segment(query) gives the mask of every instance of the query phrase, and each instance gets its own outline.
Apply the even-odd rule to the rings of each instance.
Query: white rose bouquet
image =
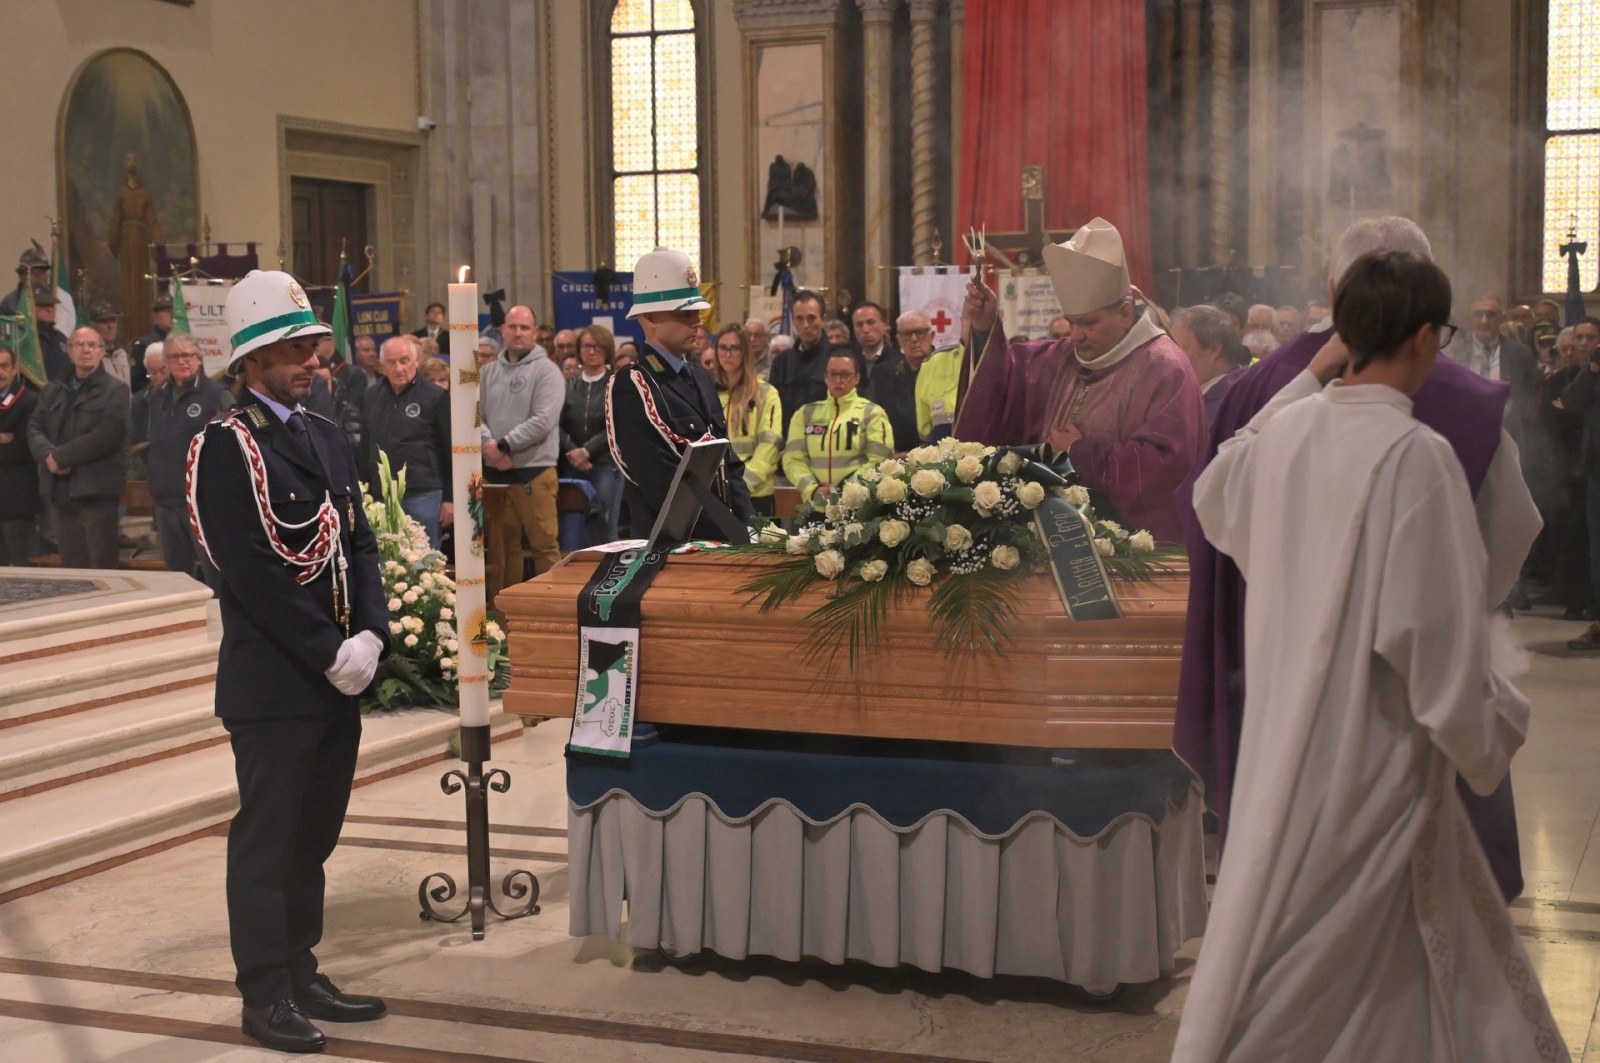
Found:
[[[790,536],[758,535],[758,544],[738,549],[782,555],[786,562],[742,588],[762,600],[763,610],[791,602],[818,582],[830,587],[826,601],[809,616],[816,632],[812,653],[832,657],[845,650],[852,664],[874,638],[892,600],[928,587],[926,603],[939,643],[955,653],[1002,647],[1015,613],[1019,578],[1046,563],[1049,551],[1035,529],[1034,513],[1052,493],[1082,513],[1108,569],[1123,578],[1148,579],[1163,558],[1147,532],[1129,532],[1096,516],[1089,491],[1079,485],[1049,488],[1038,480],[1040,470],[1019,453],[948,439],[910,451],[904,460],[889,460],[844,481],[829,504],[801,508],[802,531]]]
[[[446,558],[431,547],[423,527],[403,511],[401,504],[405,490],[405,468],[393,474],[387,455],[380,452],[377,482],[378,499],[364,495],[364,510],[378,544],[380,570],[389,612],[390,654],[380,662],[376,677],[375,697],[362,705],[364,711],[412,706],[458,706],[456,663],[460,651],[455,632],[456,585],[446,574]],[[510,666],[504,632],[495,622],[487,623],[491,693],[503,690],[509,684]]]

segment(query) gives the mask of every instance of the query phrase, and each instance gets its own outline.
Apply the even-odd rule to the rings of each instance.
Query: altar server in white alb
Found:
[[[1342,380],[1336,342],[1222,449],[1195,485],[1195,510],[1208,541],[1236,560],[1251,589],[1246,606],[1246,702],[1230,830],[1204,941],[1172,1058],[1182,1061],[1566,1061],[1568,1054],[1454,787],[1458,771],[1478,794],[1494,791],[1524,737],[1530,706],[1491,665],[1488,561],[1462,466],[1444,438],[1412,417],[1411,397],[1427,378],[1449,326],[1450,285],[1439,268],[1412,252],[1379,252],[1356,260],[1335,295],[1334,323],[1350,355]]]

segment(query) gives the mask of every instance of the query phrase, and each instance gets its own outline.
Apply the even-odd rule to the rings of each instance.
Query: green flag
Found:
[[[342,274],[337,287],[331,325],[336,359],[348,362],[350,358],[350,346],[348,305],[349,301],[348,286]]]
[[[23,295],[18,308],[22,316],[15,338],[15,351],[22,374],[36,387],[43,388],[47,382],[47,375],[38,338],[36,323],[36,311],[31,286],[24,284],[22,288]]]
[[[59,291],[70,294],[72,290],[70,273],[61,240],[58,233],[53,230],[54,274],[54,285]]]
[[[173,315],[173,323],[171,331],[191,332],[180,279],[175,275],[172,281]]]

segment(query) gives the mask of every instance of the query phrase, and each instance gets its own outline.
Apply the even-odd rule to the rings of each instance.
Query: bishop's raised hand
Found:
[[[993,329],[998,315],[998,299],[995,292],[984,279],[981,270],[969,281],[963,307],[962,331],[964,335],[969,335],[974,330],[985,332]]]

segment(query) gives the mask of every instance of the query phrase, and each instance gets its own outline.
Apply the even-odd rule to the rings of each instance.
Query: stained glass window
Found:
[[[612,148],[615,264],[620,271],[630,269],[637,258],[660,244],[684,251],[698,267],[700,255],[700,187],[698,149],[698,78],[694,12],[691,0],[619,0],[611,17]]]
[[[1600,6],[1592,0],[1548,0],[1548,41],[1545,170],[1542,264],[1542,287],[1545,292],[1561,292],[1567,289],[1568,264],[1558,250],[1573,233],[1590,248],[1580,259],[1580,284],[1586,293],[1600,285]]]

